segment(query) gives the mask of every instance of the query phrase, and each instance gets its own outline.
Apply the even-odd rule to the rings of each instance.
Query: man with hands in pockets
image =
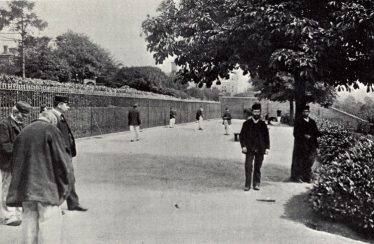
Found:
[[[264,154],[268,154],[270,146],[270,142],[268,129],[266,124],[261,118],[261,104],[255,103],[252,107],[252,112],[253,116],[244,122],[240,134],[240,141],[242,152],[246,155],[245,162],[245,184],[244,191],[249,191],[251,187],[252,183],[252,173],[253,175],[253,190],[260,190],[261,176],[261,168],[264,157]]]

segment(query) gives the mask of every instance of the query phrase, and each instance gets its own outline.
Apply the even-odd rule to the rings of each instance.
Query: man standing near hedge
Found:
[[[251,187],[252,181],[252,171],[253,173],[253,190],[260,190],[261,174],[261,169],[264,157],[264,154],[268,154],[270,146],[270,141],[268,129],[265,122],[260,119],[261,115],[261,104],[255,103],[252,107],[252,117],[244,122],[240,134],[240,142],[242,149],[242,153],[246,154],[245,163],[245,184],[244,191],[249,191]],[[253,168],[253,160],[254,162],[254,171]]]
[[[139,110],[138,112],[137,108],[137,104],[136,102],[133,106],[133,107],[128,113],[128,122],[129,128],[132,133],[133,139],[132,137],[131,142],[138,141],[139,141],[139,134],[141,122]]]
[[[61,132],[65,142],[68,153],[70,156],[72,158],[76,156],[76,149],[75,140],[71,130],[67,122],[63,113],[67,112],[70,108],[68,105],[68,97],[56,95],[54,99],[54,107],[52,111],[57,118],[57,127]],[[80,207],[79,198],[75,189],[75,181],[73,168],[72,159],[69,166],[73,173],[72,188],[69,195],[66,200],[67,204],[68,210],[73,211],[85,211],[89,210],[81,206]]]
[[[296,118],[294,126],[294,147],[292,163],[291,170],[291,181],[300,182],[305,182],[310,183],[312,180],[312,167],[314,163],[317,153],[318,144],[317,139],[321,134],[318,129],[316,123],[313,119],[309,117],[310,107],[306,105],[303,109],[302,113],[302,117]]]
[[[16,137],[24,127],[24,119],[28,117],[30,113],[31,107],[28,103],[22,101],[18,101],[12,109],[10,116],[0,122],[0,165],[2,182],[1,193],[1,203],[0,207],[1,221],[2,222],[7,225],[16,226],[21,224],[21,209],[19,208],[7,207],[6,203],[6,199],[8,192],[12,176],[11,177],[12,161],[13,145],[15,141]]]

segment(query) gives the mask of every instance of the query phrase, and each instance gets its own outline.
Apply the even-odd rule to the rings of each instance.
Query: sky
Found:
[[[91,40],[112,53],[113,57],[125,66],[137,66],[156,65],[151,55],[146,49],[146,44],[144,35],[140,36],[142,31],[141,24],[146,18],[148,14],[154,16],[161,0],[37,0],[34,10],[39,17],[48,22],[48,26],[44,31],[33,33],[51,37],[55,37],[70,30],[79,33],[83,33],[89,36]],[[170,61],[166,61],[164,65],[158,66],[164,71],[169,73],[171,69]],[[6,5],[3,0],[0,5]],[[16,44],[8,43],[10,47]]]

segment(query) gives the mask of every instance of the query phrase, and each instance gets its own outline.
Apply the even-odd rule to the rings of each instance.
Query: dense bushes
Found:
[[[320,129],[324,134],[320,139],[320,158],[322,165],[318,171],[318,177],[310,194],[309,200],[312,205],[312,208],[323,216],[331,219],[343,221],[354,227],[367,232],[374,230],[374,143],[373,138],[369,136],[355,135],[348,130],[339,125],[327,121],[319,122]]]

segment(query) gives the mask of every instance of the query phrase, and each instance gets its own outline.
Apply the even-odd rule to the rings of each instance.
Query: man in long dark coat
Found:
[[[261,104],[257,103],[252,106],[252,117],[244,122],[240,134],[240,142],[242,149],[242,153],[246,154],[245,165],[245,185],[244,190],[246,191],[250,190],[252,182],[252,171],[253,173],[253,190],[260,190],[261,174],[261,169],[264,157],[264,154],[268,154],[270,147],[270,141],[268,129],[266,123],[260,119],[261,113]],[[254,162],[254,171],[253,168],[253,160]]]
[[[6,198],[8,193],[9,187],[11,180],[11,171],[12,165],[11,161],[13,150],[13,145],[16,137],[24,127],[24,119],[29,116],[31,107],[28,103],[22,101],[18,101],[12,109],[11,114],[6,118],[0,122],[0,158],[1,180],[1,195],[0,214],[1,222],[7,225],[16,226],[21,224],[21,208],[6,207]]]
[[[132,137],[131,142],[138,141],[139,141],[139,135],[140,127],[141,123],[140,114],[137,108],[138,105],[136,103],[132,106],[134,107],[128,112],[128,122],[129,128],[132,133]]]
[[[53,123],[57,124],[57,120],[51,111],[44,111],[38,119],[25,127],[17,137],[14,144],[14,149],[12,159],[13,166],[12,171],[12,178],[7,199],[8,206],[23,208],[22,217],[22,243],[61,243],[62,223],[62,214],[60,206],[68,195],[70,187],[72,168],[68,168],[71,163],[71,157],[67,152],[65,144],[61,133]]]
[[[63,96],[55,96],[54,101],[54,107],[52,111],[55,115],[57,119],[57,127],[61,132],[67,148],[67,150],[71,158],[75,157],[77,153],[76,148],[74,136],[70,128],[64,115],[70,108],[68,105],[69,101],[67,97]],[[87,211],[87,208],[82,207],[79,202],[79,198],[76,192],[75,185],[75,178],[72,183],[72,188],[68,197],[66,200],[68,210],[73,211]],[[72,170],[74,165],[71,165]]]
[[[292,163],[291,170],[291,181],[300,182],[306,182],[310,183],[312,179],[312,167],[314,163],[317,153],[318,144],[317,139],[321,134],[318,129],[316,123],[313,119],[309,117],[310,110],[309,106],[305,106],[302,113],[302,117],[296,118],[294,126],[294,147]]]

